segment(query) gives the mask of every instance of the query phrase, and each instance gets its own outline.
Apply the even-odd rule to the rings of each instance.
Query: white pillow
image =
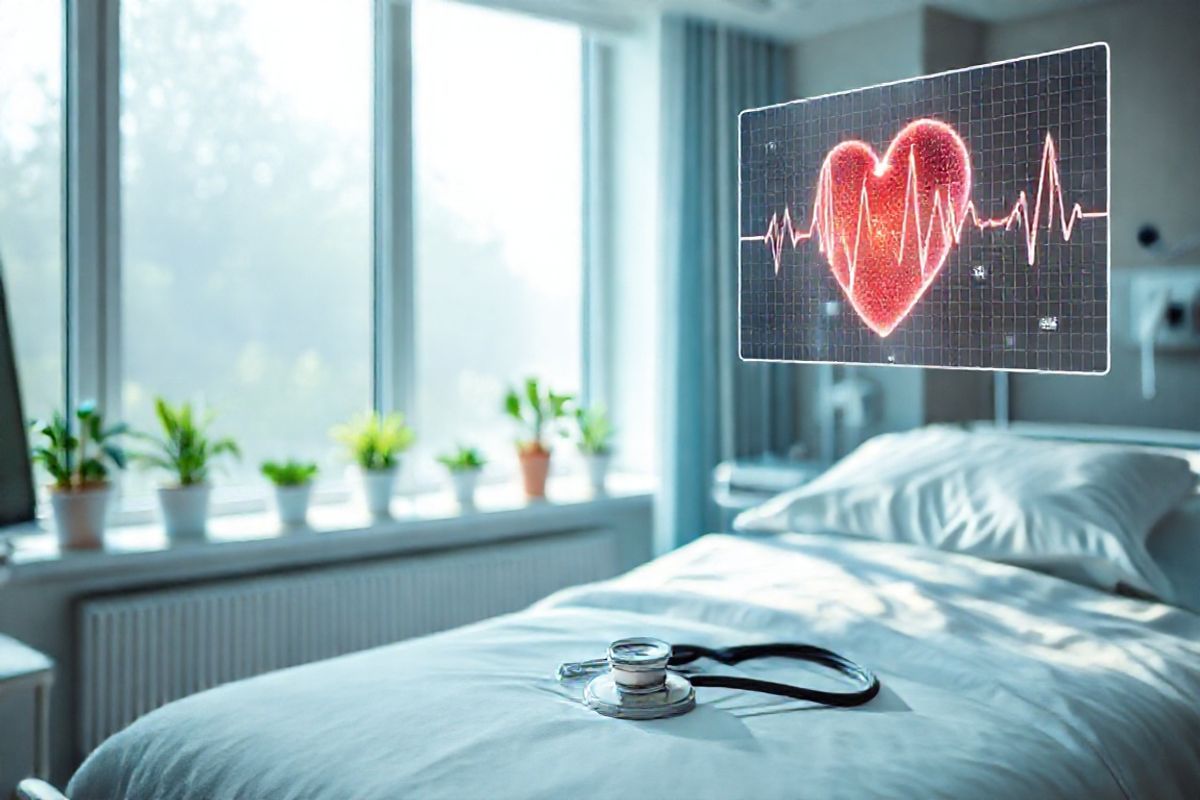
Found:
[[[1150,554],[1163,571],[1170,585],[1170,595],[1161,598],[1173,604],[1200,614],[1200,495],[1193,495],[1161,519],[1154,527],[1149,536],[1147,545]]]
[[[969,432],[955,428],[935,426],[871,439],[814,481],[740,514],[734,523],[737,530],[832,532],[959,552],[1059,573],[1110,590],[1120,583],[1161,598],[1169,594],[1169,583],[1146,549],[1146,538],[1153,525],[1191,492],[1196,482],[1187,462],[1176,457],[1116,446],[1040,441],[997,432]]]

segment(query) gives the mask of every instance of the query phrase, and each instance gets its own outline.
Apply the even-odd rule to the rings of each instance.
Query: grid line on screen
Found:
[[[1106,373],[1109,361],[1108,150],[1108,46],[1099,44],[744,112],[740,118],[739,210],[740,214],[739,274],[740,352],[743,359],[1090,373]],[[797,242],[771,240],[786,210],[796,230],[808,230],[820,205],[822,165],[832,148],[849,139],[867,143],[880,158],[896,134],[917,119],[933,119],[951,127],[966,145],[971,172],[969,199],[980,219],[1007,218],[1024,191],[1028,218],[1036,211],[1038,184],[1044,184],[1039,225],[1033,247],[1035,264],[1027,264],[1027,231],[1022,222],[977,229],[966,217],[958,243],[951,246],[939,271],[900,322],[884,336],[866,324],[837,280],[817,236]],[[1077,203],[1084,216],[1073,220],[1066,238],[1052,183],[1043,177],[1048,135],[1066,219]]]

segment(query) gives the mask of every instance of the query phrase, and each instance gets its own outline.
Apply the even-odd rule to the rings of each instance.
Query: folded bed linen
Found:
[[[908,546],[801,534],[763,538],[710,535],[614,580],[566,590],[523,612],[452,631],[233,683],[166,705],[109,739],[87,759],[68,787],[72,800],[132,798],[271,798],[741,798],[1196,798],[1200,788],[1200,616],[1165,605],[1115,596],[1014,566]],[[832,709],[731,690],[698,689],[698,710],[674,719],[634,722],[601,717],[579,703],[579,688],[554,681],[558,662],[600,655],[609,641],[633,634],[714,646],[786,639],[827,646],[877,671],[884,687],[879,697],[858,709]],[[818,686],[823,678],[780,659],[747,665],[746,675]]]

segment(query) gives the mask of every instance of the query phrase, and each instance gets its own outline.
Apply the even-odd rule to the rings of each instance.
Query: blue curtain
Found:
[[[796,439],[795,367],[740,362],[737,351],[737,257],[737,116],[741,110],[787,100],[791,66],[789,47],[761,37],[686,18],[670,17],[664,20],[662,48],[663,144],[663,284],[664,298],[663,483],[658,505],[659,550],[681,544],[719,527],[720,517],[710,498],[711,470],[724,458],[785,451]]]

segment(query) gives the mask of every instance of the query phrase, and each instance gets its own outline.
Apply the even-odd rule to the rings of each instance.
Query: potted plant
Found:
[[[603,494],[605,490],[605,480],[611,460],[611,445],[613,430],[607,414],[601,406],[590,409],[578,408],[574,414],[579,434],[578,447],[586,462],[591,488],[595,494]]]
[[[474,496],[480,473],[487,462],[477,448],[460,445],[453,451],[438,457],[438,461],[446,467],[449,473],[456,499],[461,508],[468,509],[474,507]]]
[[[283,462],[267,461],[260,466],[262,474],[273,484],[276,509],[281,524],[285,526],[301,526],[306,524],[307,514],[313,481],[319,470],[315,463],[289,459]]]
[[[49,422],[36,421],[32,425],[32,432],[45,441],[32,447],[32,459],[45,469],[54,482],[48,488],[60,546],[66,548],[97,548],[102,546],[106,516],[113,489],[108,479],[109,468],[123,469],[126,462],[125,452],[116,440],[128,430],[124,424],[116,424],[106,428],[94,404],[89,402],[77,408],[78,436],[72,433],[63,414],[55,413]]]
[[[505,411],[524,428],[523,437],[517,440],[517,445],[526,496],[530,498],[541,498],[545,496],[545,487],[551,455],[547,438],[558,421],[567,414],[566,407],[573,397],[568,394],[559,394],[547,388],[543,391],[537,378],[527,378],[522,393],[511,387],[505,398]]]
[[[390,512],[390,502],[399,465],[399,455],[410,447],[415,437],[412,428],[406,425],[402,413],[382,415],[377,412],[368,412],[354,418],[349,424],[334,427],[333,437],[346,446],[348,453],[359,469],[368,511],[374,517],[388,517]]]
[[[161,428],[161,439],[143,433],[141,437],[152,443],[155,449],[136,456],[141,463],[166,470],[173,478],[172,482],[159,487],[157,491],[165,529],[169,538],[181,540],[204,537],[211,489],[208,479],[209,463],[220,456],[240,457],[240,449],[231,438],[210,439],[207,432],[212,420],[212,414],[198,419],[191,404],[186,402],[174,407],[158,396],[155,400],[155,414]]]

